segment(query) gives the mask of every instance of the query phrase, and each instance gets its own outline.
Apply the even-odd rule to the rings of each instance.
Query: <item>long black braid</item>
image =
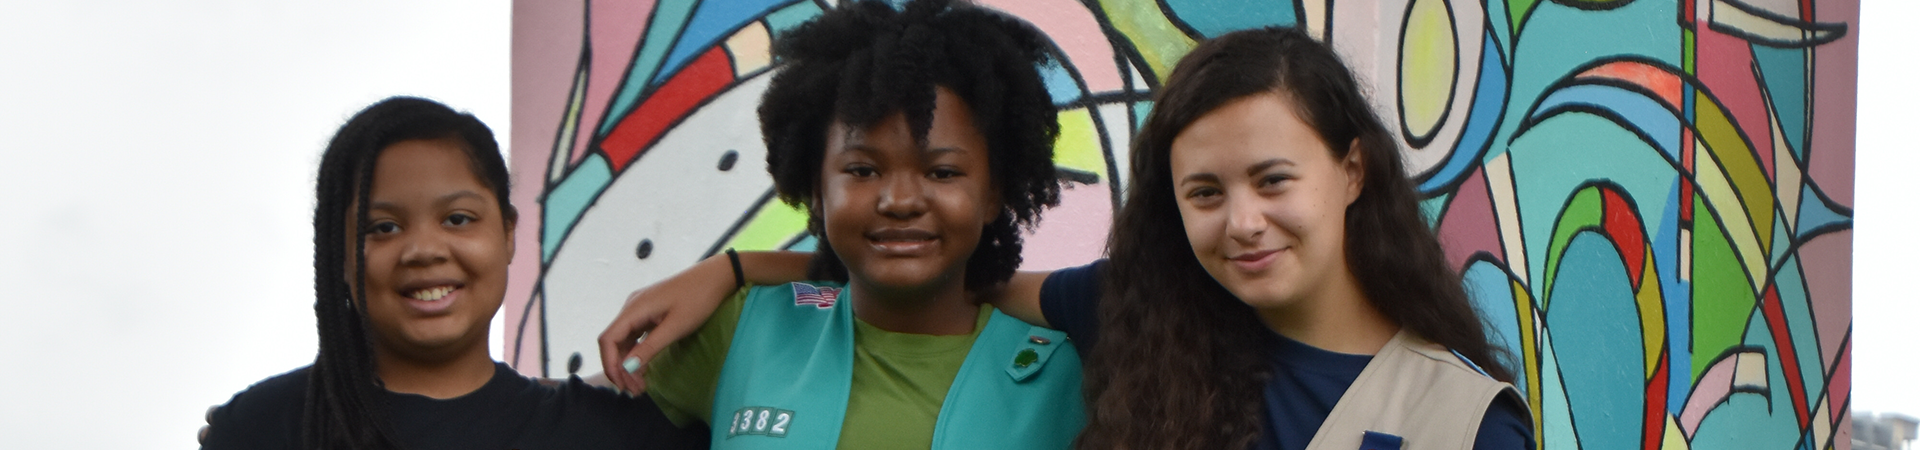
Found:
[[[767,162],[780,198],[790,204],[809,206],[809,231],[820,240],[809,278],[846,281],[847,270],[826,241],[820,213],[812,203],[818,192],[827,131],[833,120],[858,128],[870,127],[895,113],[904,113],[913,138],[923,145],[932,122],[936,86],[945,87],[966,102],[973,112],[973,121],[988,142],[990,172],[1005,210],[984,228],[980,244],[968,260],[964,285],[975,292],[1008,280],[1021,261],[1020,228],[1037,224],[1041,209],[1058,204],[1060,187],[1052,160],[1052,147],[1059,133],[1056,110],[1036,66],[1053,59],[1053,47],[1036,28],[1013,17],[962,2],[943,0],[914,0],[899,10],[880,0],[848,1],[777,38],[773,54],[781,69],[772,80],[759,108],[761,127],[768,149]]]
[[[357,261],[364,258],[365,234],[354,231],[368,229],[367,214],[375,163],[384,148],[406,140],[452,138],[461,141],[470,158],[471,170],[489,186],[509,222],[516,217],[510,202],[507,170],[492,132],[474,116],[455,111],[435,101],[408,97],[392,97],[370,106],[350,118],[332,138],[322,158],[317,183],[314,219],[315,308],[320,348],[310,371],[303,430],[306,449],[400,449],[392,429],[375,368],[366,315],[353,299],[365,297],[365,268]],[[354,283],[348,284],[344,274],[352,257]],[[355,220],[355,227],[349,228],[348,220]]]

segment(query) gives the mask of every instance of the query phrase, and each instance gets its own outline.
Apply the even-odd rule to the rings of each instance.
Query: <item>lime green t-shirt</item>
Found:
[[[849,402],[837,447],[843,449],[901,448],[930,449],[938,413],[956,374],[991,314],[991,306],[982,304],[971,334],[942,336],[889,332],[855,319],[855,351]],[[659,353],[650,364],[646,375],[649,394],[677,426],[709,421],[720,374],[749,291],[743,289],[725,301],[697,332]]]

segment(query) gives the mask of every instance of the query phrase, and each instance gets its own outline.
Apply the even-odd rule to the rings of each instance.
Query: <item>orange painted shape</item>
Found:
[[[1617,80],[1643,87],[1656,95],[1672,110],[1679,111],[1682,106],[1682,81],[1678,75],[1653,65],[1635,61],[1620,61],[1601,65],[1588,70],[1579,75],[1579,78],[1601,78]]]

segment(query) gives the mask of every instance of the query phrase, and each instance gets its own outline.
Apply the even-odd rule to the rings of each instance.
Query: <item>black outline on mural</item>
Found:
[[[1591,11],[1598,11],[1609,10],[1624,6],[1636,0],[1611,0],[1599,1],[1589,0],[1585,1],[1563,0],[1550,0],[1554,3],[1582,10]],[[1539,3],[1536,1],[1535,6]]]
[[[1488,136],[1478,149],[1474,150],[1473,160],[1481,160],[1481,167],[1485,164],[1484,158],[1498,139],[1497,135],[1506,119],[1512,92],[1513,68],[1507,61],[1508,56],[1491,29],[1483,29],[1483,37],[1492,41],[1493,45],[1490,50],[1499,57],[1500,67],[1506,81],[1501,90],[1501,96],[1498,100],[1498,110],[1492,118],[1493,124]],[[1475,171],[1463,170],[1460,174],[1442,183],[1430,193],[1420,193],[1423,199],[1429,199],[1457,191],[1458,185]],[[1466,106],[1467,118],[1461,123],[1463,137],[1467,126],[1475,121],[1474,106],[1480,102],[1478,84],[1481,80],[1476,77],[1476,85],[1473,89],[1474,94]],[[1446,163],[1445,159],[1440,163],[1410,177],[1417,187],[1432,179]],[[1489,49],[1483,48],[1480,54],[1479,66],[1484,66]],[[1450,153],[1458,153],[1461,149],[1457,139]],[[1492,23],[1490,16],[1483,9],[1484,22]]]
[[[1710,29],[1758,45],[1776,48],[1812,48],[1832,42],[1846,36],[1849,28],[1846,22],[1832,23],[1819,23],[1785,16],[1735,0],[1693,0],[1712,3],[1716,1],[1757,17],[1799,29],[1802,33],[1815,32],[1829,32],[1828,36],[1817,38],[1810,38],[1799,41],[1786,41],[1767,38],[1763,36],[1714,22],[1709,16],[1707,23]]]
[[[1729,358],[1740,353],[1761,353],[1768,361],[1777,361],[1777,357],[1762,346],[1741,344],[1730,347],[1708,361],[1704,368],[1708,370]],[[1728,394],[1715,400],[1707,410],[1710,412],[1722,405],[1727,404],[1734,395],[1745,394],[1755,394],[1767,399],[1767,403],[1771,408],[1773,386],[1770,379],[1768,386],[1763,389],[1759,388],[1743,387],[1729,383]],[[1704,379],[1695,379],[1688,388],[1690,393],[1700,392],[1700,384]],[[1771,375],[1774,364],[1769,364],[1765,366]],[[1691,402],[1682,401],[1684,412],[1686,404]],[[1691,443],[1693,436],[1687,436],[1687,440]]]
[[[1142,79],[1147,83],[1148,92],[1157,92],[1162,75],[1155,72],[1154,68],[1146,62],[1131,38],[1113,26],[1108,14],[1097,0],[1081,0],[1083,5],[1091,12],[1103,35],[1115,48],[1116,58],[1127,58],[1132,65],[1132,70],[1139,71]],[[1126,84],[1131,84],[1131,74],[1123,79]]]
[[[745,213],[735,220],[716,242],[711,245],[702,255],[701,260],[718,253],[724,248],[726,243],[731,242],[737,233],[759,216],[765,206],[776,197],[776,189],[770,188],[747,209]]]
[[[1450,0],[1412,0],[1407,3],[1407,9],[1401,16],[1398,42],[1406,43],[1407,23],[1417,3],[1421,1],[1440,1],[1446,14],[1449,30],[1454,42],[1451,82],[1441,114],[1430,131],[1426,135],[1416,136],[1407,126],[1404,60],[1407,55],[1405,45],[1396,45],[1395,76],[1397,117],[1402,140],[1415,149],[1423,149],[1434,140],[1450,118],[1459,88],[1461,68],[1460,48],[1464,45],[1461,40],[1459,29]],[[1470,89],[1477,91],[1477,82]],[[1483,49],[1481,58],[1485,58]],[[1464,132],[1464,121],[1462,127]]]

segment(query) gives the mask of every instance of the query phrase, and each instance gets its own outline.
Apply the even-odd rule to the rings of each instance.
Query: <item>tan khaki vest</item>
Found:
[[[1491,402],[1500,394],[1513,395],[1518,404],[1526,405],[1513,387],[1483,374],[1452,351],[1401,330],[1377,353],[1337,403],[1308,446],[1306,450],[1353,450],[1361,448],[1363,436],[1369,431],[1397,436],[1403,440],[1399,448],[1405,450],[1471,449],[1481,422]]]

